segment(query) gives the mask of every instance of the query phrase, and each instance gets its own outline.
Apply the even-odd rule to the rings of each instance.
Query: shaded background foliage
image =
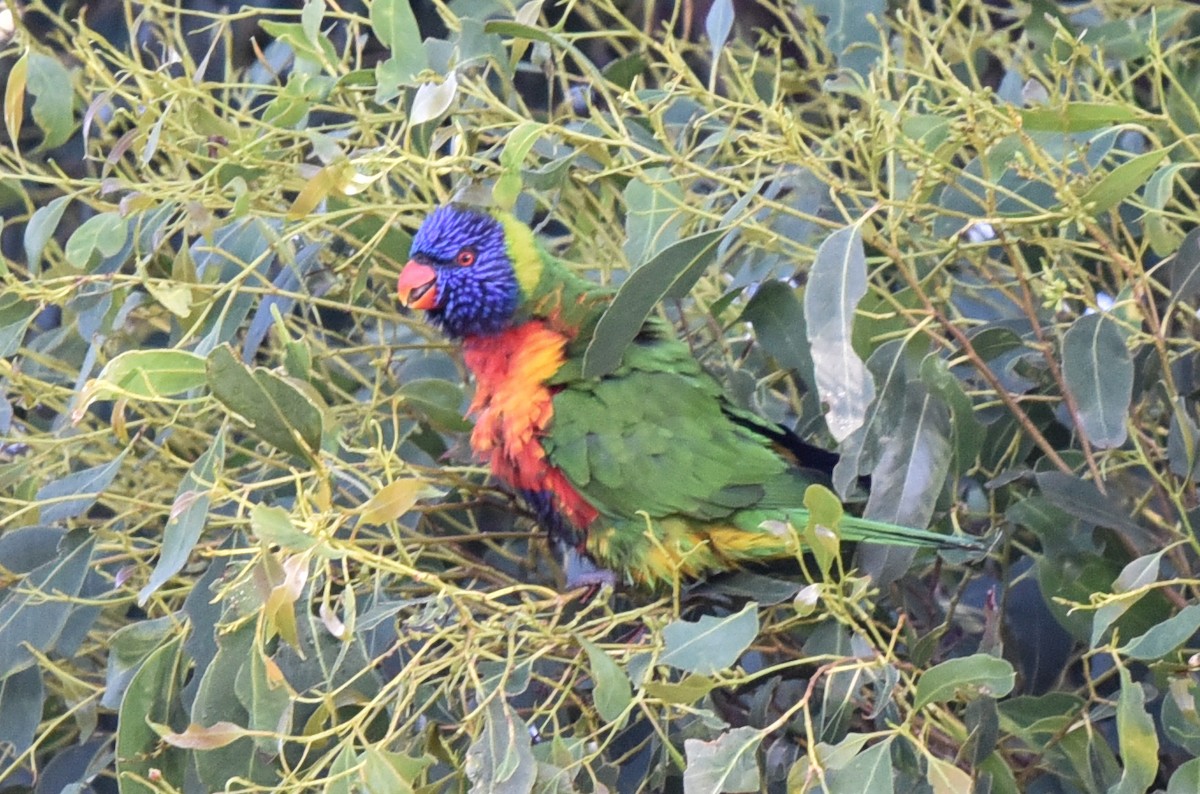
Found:
[[[736,3],[375,3],[332,5],[21,4],[6,36],[0,294],[0,787],[7,791],[441,790],[1182,792],[1200,790],[1196,652],[1197,272],[1198,18],[1188,3]],[[970,532],[990,544],[986,558],[823,548],[791,569],[744,572],[657,596],[625,590],[572,595],[521,508],[493,489],[465,452],[465,379],[455,351],[394,306],[391,286],[422,214],[460,191],[510,204],[583,273],[621,288],[588,362],[601,371],[647,311],[663,311],[736,398],[843,456],[832,478],[839,495],[872,517]]]

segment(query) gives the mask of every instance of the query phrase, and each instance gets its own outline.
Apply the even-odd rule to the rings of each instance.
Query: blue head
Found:
[[[425,310],[432,321],[453,337],[493,334],[508,328],[522,300],[522,290],[507,242],[505,219],[483,211],[452,204],[435,209],[425,220],[414,237],[409,261],[400,275],[397,288],[400,302],[406,306]]]

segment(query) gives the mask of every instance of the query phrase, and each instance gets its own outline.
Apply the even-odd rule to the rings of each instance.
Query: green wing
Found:
[[[789,465],[771,449],[769,440],[733,419],[719,386],[697,363],[686,346],[676,340],[649,335],[631,344],[620,367],[605,378],[584,381],[575,377],[578,367],[568,364],[555,380],[559,390],[553,399],[554,415],[543,443],[549,459],[600,512],[614,518],[633,519],[641,511],[656,519],[674,516],[705,522],[720,521],[743,509],[759,506],[768,495],[768,485],[785,475]]]

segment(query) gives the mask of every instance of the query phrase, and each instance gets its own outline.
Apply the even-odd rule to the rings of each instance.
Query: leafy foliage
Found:
[[[25,7],[4,47],[0,336],[0,778],[7,790],[538,791],[1194,791],[1199,777],[1197,492],[1200,232],[1195,230],[1200,20],[1191,4],[1098,0],[1092,3],[844,2],[667,4],[369,3],[208,14],[153,0],[98,19]],[[864,547],[852,553],[813,527],[794,571],[745,571],[657,596],[623,589],[570,594],[529,520],[463,453],[465,389],[456,352],[396,307],[390,290],[416,225],[434,203],[491,191],[591,277],[620,286],[588,355],[588,372],[606,372],[648,312],[663,311],[737,400],[838,451],[837,495],[874,519],[963,529],[991,543],[987,559]]]

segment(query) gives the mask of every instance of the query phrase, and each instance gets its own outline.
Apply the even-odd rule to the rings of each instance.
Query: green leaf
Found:
[[[7,594],[0,603],[0,679],[35,662],[29,649],[44,652],[53,649],[72,614],[83,605],[70,602],[79,595],[91,565],[91,556],[95,543],[91,537],[78,542],[83,535],[74,533],[66,537],[67,548],[63,549],[59,556],[40,565],[12,584],[7,586]]]
[[[68,263],[77,269],[83,270],[89,267],[96,259],[98,253],[101,258],[115,256],[124,246],[128,237],[128,221],[116,212],[106,212],[91,217],[77,228],[68,239],[65,249],[65,257]]]
[[[150,596],[186,565],[207,521],[214,487],[225,458],[225,431],[218,430],[207,449],[193,464],[180,482],[165,526],[158,559],[146,585],[138,593],[138,604],[143,607]]]
[[[852,337],[855,308],[867,291],[867,270],[861,228],[854,224],[834,232],[819,247],[809,277],[804,299],[804,309],[818,395],[827,408],[825,419],[835,440],[841,442],[864,423],[868,407],[875,396],[874,382],[868,370],[853,348]]]
[[[807,335],[803,307],[794,290],[783,281],[771,280],[760,285],[744,309],[741,319],[750,322],[763,349],[782,367],[795,370],[810,388],[815,382],[810,344]]]
[[[288,512],[281,507],[258,504],[252,508],[250,516],[250,526],[252,534],[264,543],[279,545],[286,549],[300,551],[310,548],[317,543],[317,539],[299,529],[294,525]]]
[[[133,677],[148,657],[165,643],[179,626],[176,616],[165,616],[160,618],[138,621],[124,625],[113,632],[108,641],[108,654],[104,693],[101,703],[105,708],[117,710]]]
[[[954,700],[960,691],[969,693],[973,696],[983,695],[989,697],[1000,698],[1010,693],[1015,683],[1015,671],[1007,660],[985,654],[976,654],[971,656],[947,660],[925,671],[918,680],[914,708],[919,709],[931,703]]]
[[[71,72],[56,58],[31,50],[27,55],[28,61],[27,91],[36,97],[32,109],[32,117],[44,135],[40,150],[53,149],[67,142],[75,130],[74,101],[75,97]]]
[[[1172,775],[1168,783],[1166,794],[1193,794],[1200,790],[1200,758],[1192,758],[1179,766]]]
[[[498,794],[528,794],[534,785],[537,769],[527,725],[501,697],[493,697],[489,702],[484,713],[484,729],[466,751],[466,773],[474,785],[473,790]]]
[[[546,130],[546,126],[537,122],[527,121],[521,123],[508,134],[504,147],[500,155],[500,166],[507,171],[519,171],[529,153],[538,139]]]
[[[671,245],[629,276],[598,322],[594,335],[585,352],[583,364],[583,378],[600,377],[613,371],[619,364],[626,348],[635,338],[655,305],[666,295],[684,293],[689,290],[715,256],[717,245],[728,230],[716,229],[691,236]]]
[[[1174,258],[1169,265],[1169,271],[1172,302],[1191,302],[1200,292],[1200,228],[1190,230],[1180,244]]]
[[[207,380],[205,358],[187,351],[170,349],[154,350],[127,350],[109,361],[97,376],[86,384],[72,413],[72,420],[77,424],[94,401],[121,398],[155,401],[162,401],[172,396],[204,386]]]
[[[148,656],[131,679],[119,706],[116,742],[116,771],[121,791],[151,794],[162,789],[141,782],[149,777],[153,768],[162,776],[163,782],[173,788],[183,788],[187,756],[178,748],[162,746],[159,736],[150,723],[167,724],[179,708],[179,692],[184,674],[184,659],[182,651],[183,633],[178,633]]]
[[[1099,491],[1095,484],[1064,472],[1046,471],[1037,474],[1035,478],[1039,488],[1047,501],[1070,515],[1095,525],[1111,528],[1136,535],[1144,533],[1142,527],[1128,517],[1127,511],[1112,499]]]
[[[1041,130],[1061,132],[1083,132],[1101,127],[1134,122],[1141,118],[1142,113],[1131,105],[1089,102],[1068,102],[1058,108],[1043,107],[1021,110],[1022,127],[1027,130]]]
[[[1109,794],[1144,794],[1152,785],[1157,775],[1159,743],[1153,720],[1146,710],[1145,693],[1141,685],[1133,681],[1127,667],[1119,666],[1121,688],[1118,697],[1116,718],[1119,752],[1123,767],[1120,781],[1110,789]]]
[[[1140,557],[1127,563],[1112,584],[1112,593],[1118,595],[1139,590],[1156,581],[1159,574],[1161,560],[1166,550]],[[1101,605],[1094,614],[1091,642],[1091,647],[1098,648],[1102,638],[1108,628],[1142,597],[1146,594],[1146,590],[1131,596],[1110,601]]]
[[[1167,203],[1174,195],[1174,178],[1183,170],[1197,167],[1195,163],[1168,163],[1155,172],[1146,184],[1142,198],[1148,209],[1144,219],[1146,236],[1155,254],[1164,257],[1176,251],[1180,246],[1182,238],[1176,228],[1170,225],[1164,211]]]
[[[856,755],[846,765],[828,770],[827,779],[826,794],[891,794],[893,790],[893,767],[891,756],[893,739],[889,738],[869,747]]]
[[[1192,604],[1185,607],[1169,619],[1156,625],[1148,631],[1132,640],[1119,650],[1123,654],[1133,659],[1150,661],[1164,658],[1188,641],[1200,628],[1200,605]]]
[[[283,451],[311,460],[315,460],[323,431],[323,419],[320,409],[305,393],[284,378],[262,368],[250,368],[240,362],[229,346],[218,346],[209,356],[207,362],[208,381],[214,396],[249,425],[257,436]]]
[[[1164,158],[1169,154],[1171,147],[1165,147],[1138,155],[1122,163],[1104,176],[1083,194],[1080,198],[1081,203],[1096,213],[1103,213],[1115,207],[1136,191],[1145,185]]]
[[[409,0],[373,0],[370,6],[370,20],[377,37],[392,52],[385,70],[403,84],[408,84],[429,65],[422,43],[418,23]]]
[[[71,199],[71,196],[60,196],[34,211],[25,229],[23,243],[29,269],[35,272],[40,264],[45,247],[56,231],[67,206]]]
[[[887,428],[879,458],[871,473],[871,488],[864,514],[865,518],[911,527],[927,527],[932,519],[938,498],[944,488],[953,453],[950,442],[950,418],[945,403],[921,389],[910,386],[902,395],[903,409],[898,423]],[[896,580],[906,572],[915,554],[915,549],[883,543],[865,543],[859,549],[859,565],[881,586]]]
[[[759,730],[745,725],[723,733],[714,740],[709,742],[690,738],[684,741],[687,764],[684,770],[683,787],[685,794],[716,794],[720,792],[760,792],[760,777],[756,755],[763,736]]]
[[[90,508],[114,480],[128,451],[127,448],[111,461],[81,470],[50,482],[37,491],[36,499],[39,503],[53,502],[39,507],[39,520],[43,523],[51,523],[80,516]]]
[[[602,648],[580,636],[580,643],[588,655],[594,685],[593,699],[597,712],[604,721],[610,723],[614,722],[621,716],[632,701],[632,685],[624,670]]]
[[[645,171],[640,177],[629,182],[624,190],[626,240],[623,250],[631,269],[638,268],[678,241],[686,217],[683,212],[686,207],[683,190],[678,179],[666,168],[653,168]]]
[[[6,716],[0,722],[0,746],[4,747],[7,758],[18,757],[25,753],[33,744],[42,715],[45,697],[41,668],[32,665],[0,678],[0,712]]]
[[[680,682],[658,681],[648,681],[644,686],[645,693],[649,696],[670,704],[687,705],[694,704],[718,686],[718,682],[708,677],[694,674],[688,674]]]
[[[697,621],[677,620],[664,627],[662,632],[665,648],[659,662],[687,672],[709,675],[730,668],[757,637],[759,626],[756,602],[750,602],[740,612],[723,617],[703,616]]]
[[[35,303],[23,300],[13,293],[0,296],[0,358],[4,358],[15,354],[20,348],[24,340],[27,328],[39,310],[39,306]]]
[[[393,481],[376,492],[361,509],[363,523],[379,525],[395,520],[412,509],[419,499],[439,496],[443,493],[423,480],[418,478],[407,478]]]

